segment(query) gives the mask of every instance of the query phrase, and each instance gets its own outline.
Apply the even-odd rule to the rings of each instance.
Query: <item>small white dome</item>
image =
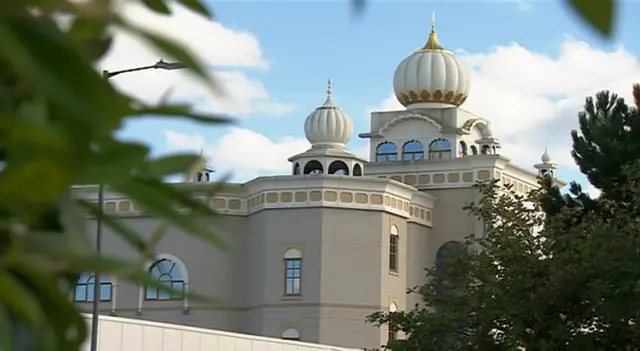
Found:
[[[327,91],[327,98],[324,104],[319,107],[307,117],[304,128],[307,139],[314,146],[324,146],[329,147],[333,146],[342,147],[349,141],[353,133],[353,123],[349,116],[333,103],[332,98],[332,94],[331,79],[329,79],[329,85]]]
[[[411,105],[420,104],[413,107],[421,107],[436,104],[458,106],[465,102],[468,96],[470,88],[469,75],[466,66],[449,51],[444,49],[439,42],[433,26],[429,38],[424,47],[403,60],[396,69],[393,83],[395,95],[400,103],[409,109]]]
[[[552,160],[548,152],[547,148],[545,148],[545,152],[541,155],[541,161],[544,163],[551,163]]]

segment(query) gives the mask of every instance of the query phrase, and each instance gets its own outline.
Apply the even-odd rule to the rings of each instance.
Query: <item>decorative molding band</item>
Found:
[[[241,216],[249,216],[262,210],[322,207],[360,210],[381,211],[397,215],[403,217],[412,222],[431,227],[432,223],[432,209],[408,199],[392,193],[380,191],[372,191],[318,188],[319,189],[310,189],[264,190],[244,198],[220,195],[208,200],[203,197],[197,197],[202,201],[207,202],[211,208],[222,214]],[[106,213],[128,216],[136,216],[145,215],[145,210],[128,198],[112,199],[105,200],[104,209]]]

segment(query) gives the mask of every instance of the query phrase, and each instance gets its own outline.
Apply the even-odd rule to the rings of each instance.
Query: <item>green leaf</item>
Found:
[[[149,176],[155,178],[162,179],[167,176],[185,172],[195,163],[200,159],[200,156],[192,154],[177,154],[175,155],[171,155],[150,160],[145,163],[143,167],[143,176]]]
[[[609,37],[612,35],[616,5],[616,0],[566,0],[569,6],[584,20],[593,28],[597,30],[602,36]]]
[[[149,153],[149,147],[143,144],[131,142],[121,142],[112,139],[98,145],[98,149],[93,155],[93,161],[91,166],[82,178],[78,182],[82,184],[90,184],[103,183],[112,184],[117,182],[124,181],[132,176],[132,171],[139,168],[145,161]]]
[[[135,178],[134,181],[120,183],[114,185],[114,188],[122,194],[128,196],[150,213],[166,220],[173,225],[205,240],[211,243],[219,249],[226,249],[227,246],[221,238],[213,232],[210,225],[202,220],[202,217],[207,218],[214,218],[218,215],[205,204],[191,197],[190,193],[177,187],[162,183],[161,181],[153,179],[145,179]],[[176,210],[176,205],[187,209],[186,214]]]
[[[96,204],[90,203],[84,200],[78,200],[78,204],[85,209],[91,214],[97,218],[101,218],[105,225],[109,227],[113,230],[113,233],[119,236],[132,246],[137,252],[143,252],[148,250],[148,245],[145,241],[136,231],[125,225],[117,218],[102,212]]]
[[[202,1],[198,0],[179,0],[179,3],[188,8],[207,17],[211,18],[213,17],[213,13],[206,7]]]
[[[88,55],[87,57],[92,61],[96,61],[103,56],[110,47],[112,43],[112,37],[107,31],[109,23],[108,21],[102,21],[86,16],[77,16],[74,20],[67,33],[76,43],[80,50]]]
[[[142,0],[143,3],[146,7],[155,12],[167,15],[171,14],[171,9],[167,5],[164,0]]]
[[[0,57],[4,57],[17,73],[31,82],[37,89],[63,106],[72,114],[68,117],[86,123],[90,122],[107,125],[114,115],[126,114],[129,110],[128,101],[116,94],[109,84],[101,79],[92,68],[90,63],[81,56],[69,38],[63,34],[52,20],[26,21],[19,18],[0,21]]]
[[[39,158],[32,160],[17,167],[10,164],[4,171],[0,173],[0,203],[5,203],[9,200],[30,202],[36,204],[45,204],[50,202],[57,198],[64,189],[69,187],[71,180],[69,176],[69,172],[59,167],[60,164],[51,159]],[[47,184],[35,185],[41,183],[43,173],[47,175]]]
[[[6,270],[0,270],[0,302],[12,313],[18,317],[31,327],[35,329],[39,329],[45,324],[45,317],[42,312],[40,303],[36,297],[32,292],[10,273]]]
[[[29,263],[24,263],[14,267],[17,273],[28,280],[33,289],[36,293],[39,301],[47,307],[45,311],[47,316],[48,321],[47,326],[51,328],[50,333],[55,336],[62,350],[77,350],[82,344],[86,336],[87,328],[84,320],[73,304],[70,304],[68,296],[63,293],[58,284],[58,278],[54,276],[44,274]]]
[[[5,306],[0,305],[0,350],[13,350],[13,326],[8,311],[3,307]]]
[[[61,236],[68,242],[68,246],[79,252],[86,252],[93,249],[93,247],[87,234],[87,223],[80,210],[76,199],[73,198],[71,191],[67,191],[55,202],[60,212],[58,219],[64,230]]]
[[[0,133],[5,133],[8,137],[0,140],[0,145],[9,148],[40,152],[44,151],[53,153],[66,154],[70,151],[69,142],[57,131],[50,126],[43,123],[38,123],[25,118],[27,115],[15,116],[4,114],[0,116]]]

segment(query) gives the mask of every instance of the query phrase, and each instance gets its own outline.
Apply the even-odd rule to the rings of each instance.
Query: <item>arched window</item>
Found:
[[[322,165],[319,161],[315,160],[312,160],[307,163],[304,168],[304,173],[305,175],[314,174],[323,174],[324,170]]]
[[[414,160],[420,160],[424,158],[424,145],[418,141],[413,140],[408,142],[403,145],[403,160],[407,161]]]
[[[299,175],[300,173],[300,164],[296,162],[294,166],[293,173],[293,175]]]
[[[482,155],[486,155],[490,154],[490,150],[491,150],[490,146],[486,145],[483,145],[481,149],[481,151]]]
[[[390,231],[389,254],[389,268],[390,272],[398,273],[398,271],[399,241],[399,236],[398,229],[395,225],[392,226]]]
[[[164,258],[155,262],[149,269],[149,273],[151,277],[167,287],[172,291],[161,290],[156,287],[146,286],[145,299],[150,300],[172,300],[181,299],[184,297],[185,287],[185,273],[177,263],[170,259]]]
[[[459,144],[459,156],[462,157],[467,156],[468,152],[467,144],[463,141],[460,141]]]
[[[446,159],[451,158],[451,143],[446,139],[436,139],[430,143],[429,148],[429,159]]]
[[[473,145],[470,147],[472,155],[478,155],[478,150],[476,146],[474,145]]]
[[[300,251],[294,248],[287,250],[284,256],[285,268],[285,274],[284,295],[291,296],[296,296],[301,294],[301,265],[302,255]]]
[[[397,338],[397,330],[396,326],[393,325],[393,323],[389,322],[388,327],[388,342],[392,342],[396,340]],[[393,313],[397,312],[397,306],[396,304],[392,302],[389,306],[389,313]]]
[[[292,340],[299,341],[300,339],[300,335],[297,329],[293,328],[287,328],[282,334],[282,339],[287,340]]]
[[[458,254],[464,249],[461,243],[456,241],[449,241],[441,246],[438,250],[436,254],[436,277],[437,281],[436,288],[436,294],[447,294],[452,292],[452,289],[447,289],[447,285],[445,282],[446,279],[448,266],[452,260]]]
[[[498,153],[497,152],[496,146],[492,146],[492,150],[494,155]]]
[[[356,176],[362,176],[362,168],[359,164],[355,164],[353,170],[353,175]]]
[[[338,161],[334,161],[329,165],[328,172],[331,175],[349,175],[349,169],[347,165],[342,161],[336,160]]]
[[[93,302],[94,300],[95,278],[93,274],[81,273],[74,291],[74,302]],[[111,279],[109,277],[100,275],[100,295],[99,297],[100,301],[111,301],[113,287]]]
[[[394,143],[390,142],[383,142],[377,146],[376,151],[376,162],[394,161],[398,161],[397,147]]]

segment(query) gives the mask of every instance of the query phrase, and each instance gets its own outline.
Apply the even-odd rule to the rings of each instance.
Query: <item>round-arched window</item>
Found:
[[[297,329],[293,328],[289,328],[282,332],[282,339],[289,340],[300,340],[300,334]]]
[[[305,164],[304,169],[304,173],[305,175],[314,174],[323,174],[324,170],[322,165],[319,161],[315,160],[312,160]]]

